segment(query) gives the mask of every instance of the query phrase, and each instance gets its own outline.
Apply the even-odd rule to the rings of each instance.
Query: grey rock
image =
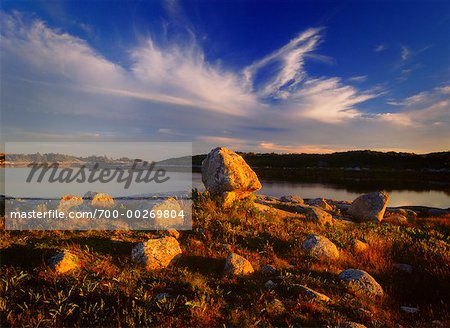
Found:
[[[281,203],[282,202],[292,203],[303,204],[304,202],[304,201],[301,197],[294,195],[285,195],[280,198]]]
[[[229,149],[223,147],[219,147],[214,149],[210,152],[202,163],[202,180],[207,191],[214,195],[218,195],[223,196],[224,206],[227,206],[236,200],[248,197],[251,194],[261,189],[261,184],[256,174],[248,165],[242,157]]]
[[[236,275],[246,275],[250,274],[254,272],[254,270],[250,262],[246,259],[238,254],[232,253],[227,258],[224,270],[225,274]]]
[[[261,268],[261,270],[265,273],[274,275],[278,273],[278,270],[272,265],[263,265]]]
[[[315,207],[308,207],[306,211],[306,219],[320,225],[327,225],[325,224],[333,225],[332,215],[325,211],[319,208]]]
[[[339,252],[335,244],[331,242],[328,238],[315,234],[310,234],[303,243],[303,246],[309,255],[315,258],[319,259],[336,260],[339,256]]]
[[[370,221],[374,221],[378,222],[382,221],[389,199],[389,195],[382,191],[363,195],[360,196],[353,201],[348,211],[348,212],[352,217],[361,222]]]
[[[384,293],[382,288],[374,278],[368,273],[362,270],[356,269],[348,269],[341,272],[339,276],[340,279],[347,283],[350,287],[360,291],[362,291],[368,294],[376,296],[382,296]]]
[[[414,314],[419,312],[418,308],[405,306],[401,306],[400,309],[404,312],[410,314]]]
[[[399,271],[401,271],[407,273],[412,273],[413,269],[413,267],[411,265],[403,263],[395,263],[393,267]]]
[[[182,251],[178,242],[174,237],[168,236],[162,238],[150,239],[146,242],[138,243],[132,250],[132,260],[135,262],[145,266],[149,270],[153,270],[165,268],[177,261],[181,257]]]

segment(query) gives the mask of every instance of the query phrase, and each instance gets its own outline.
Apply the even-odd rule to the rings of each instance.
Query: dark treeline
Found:
[[[367,169],[372,170],[376,169],[385,170],[450,170],[450,152],[441,152],[425,154],[421,154],[390,152],[380,152],[364,150],[365,151],[356,151],[340,152],[329,154],[286,154],[266,153],[262,154],[252,153],[240,153],[249,165],[254,168],[349,168],[357,170],[362,170]],[[199,166],[206,155],[197,155],[193,157],[192,164],[195,166]]]

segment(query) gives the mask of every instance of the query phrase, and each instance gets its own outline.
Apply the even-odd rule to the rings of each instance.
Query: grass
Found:
[[[182,232],[179,241],[184,254],[178,264],[164,270],[150,272],[131,262],[130,255],[133,244],[163,233],[152,231],[1,231],[0,306],[0,326],[9,326],[100,326],[104,327],[119,326],[255,326],[335,326],[348,321],[358,322],[370,327],[430,327],[437,324],[436,319],[444,326],[449,326],[448,294],[450,296],[450,249],[449,218],[421,218],[405,225],[393,222],[354,224],[337,224],[323,227],[299,218],[282,218],[256,210],[252,200],[243,201],[228,209],[223,209],[206,193],[194,193],[193,230]],[[381,298],[374,298],[349,290],[338,278],[338,273],[347,268],[366,269],[382,286],[386,295]],[[300,245],[309,233],[320,233],[335,243],[341,251],[340,259],[332,262],[317,261],[307,256]],[[80,269],[69,274],[57,275],[46,266],[46,259],[58,249],[68,249],[80,258]],[[228,250],[224,244],[250,261],[255,269],[255,273],[245,277],[228,277],[223,275],[223,269]],[[291,286],[300,283],[331,297],[332,301],[327,304],[306,302]],[[367,251],[357,254],[352,253],[350,244],[353,237],[367,242],[370,246]],[[415,268],[411,274],[400,272],[393,267],[394,263],[409,263]],[[275,276],[264,273],[259,268],[265,264],[272,264],[281,271]],[[419,307],[419,312],[413,315],[400,312],[400,306]],[[285,311],[274,311],[271,303],[274,298],[280,300],[285,306]],[[263,284],[270,279],[277,283],[276,289],[267,290]],[[168,293],[170,297],[156,297],[162,293]]]

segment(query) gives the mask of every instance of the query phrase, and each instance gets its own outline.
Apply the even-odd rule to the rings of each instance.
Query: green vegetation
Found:
[[[178,264],[165,270],[150,272],[131,262],[130,255],[133,244],[164,233],[140,231],[88,231],[84,232],[42,231],[1,231],[0,308],[0,326],[9,326],[133,326],[159,325],[164,326],[253,326],[334,326],[347,321],[360,322],[368,327],[405,326],[431,327],[433,321],[439,320],[443,326],[449,326],[450,264],[450,218],[421,218],[406,224],[392,222],[355,224],[338,224],[323,227],[304,221],[301,215],[283,217],[260,211],[251,200],[242,201],[232,208],[224,210],[206,193],[196,193],[194,199],[193,230],[182,232],[179,241],[184,254]],[[347,268],[365,269],[383,286],[386,296],[380,298],[372,298],[349,290],[338,278],[338,273]],[[306,236],[311,233],[319,233],[333,241],[341,251],[340,260],[328,262],[318,261],[307,256],[301,245]],[[61,248],[70,250],[80,258],[81,268],[73,273],[57,275],[46,266],[45,260]],[[228,248],[251,261],[256,273],[243,277],[230,277],[222,275]],[[303,299],[291,286],[298,282],[331,297],[331,303],[311,303]],[[356,254],[352,253],[350,244],[354,237],[370,244],[368,251]],[[396,271],[393,263],[408,263],[414,267],[412,274]],[[280,271],[277,275],[262,272],[261,265],[272,264]],[[287,309],[283,312],[274,311],[270,304],[276,297]],[[418,314],[401,313],[400,306],[418,307]],[[270,279],[278,285],[272,290],[265,289],[264,285]],[[161,297],[161,293],[168,293],[170,297]]]

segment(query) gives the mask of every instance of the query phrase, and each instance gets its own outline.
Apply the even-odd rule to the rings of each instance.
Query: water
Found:
[[[114,197],[141,194],[171,192],[188,190],[192,187],[203,189],[200,173],[192,173],[192,181],[190,173],[170,172],[171,180],[162,184],[146,184],[142,183],[134,184],[128,189],[124,189],[122,185],[115,183],[82,185],[84,184],[60,184],[42,185],[25,183],[27,171],[15,168],[12,172],[7,174],[7,182],[5,191],[0,192],[10,196],[21,197],[44,197],[56,198],[68,193],[82,195],[89,190],[102,191],[110,194]],[[278,197],[284,195],[297,195],[303,198],[327,198],[339,200],[353,200],[363,192],[355,191],[353,183],[346,182],[340,185],[323,183],[313,183],[261,180],[263,187],[258,193]],[[387,190],[391,195],[389,206],[424,206],[446,208],[450,208],[450,193],[435,189],[411,190],[397,188],[399,189]],[[376,187],[372,189],[364,190],[364,192],[377,191]],[[3,175],[0,179],[1,185],[5,185]]]
[[[297,195],[303,198],[323,198],[341,200],[352,200],[362,194],[350,191],[344,186],[338,187],[322,183],[308,183],[281,181],[273,181],[261,180],[263,188],[258,193],[260,194],[279,197],[285,195]],[[388,190],[390,197],[389,206],[395,207],[398,206],[425,206],[442,208],[446,208],[450,207],[450,193],[445,193],[444,191],[434,190],[414,191],[416,190]],[[203,185],[201,181],[201,175],[198,173],[193,173],[193,186],[202,189]]]

